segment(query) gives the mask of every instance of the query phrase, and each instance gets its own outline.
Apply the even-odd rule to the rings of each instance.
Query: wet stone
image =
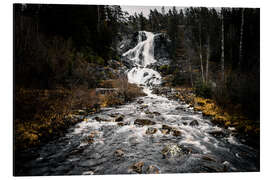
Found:
[[[197,120],[192,120],[194,121],[191,121],[189,125],[192,126],[198,126],[199,124]]]
[[[160,169],[155,166],[151,165],[149,167],[148,165],[147,172],[149,174],[160,174]]]
[[[150,127],[146,130],[146,134],[155,134],[157,131],[157,129],[155,128]]]
[[[136,162],[138,163],[134,163],[130,168],[134,171],[141,174],[142,172],[142,167],[144,166],[144,162]]]
[[[118,122],[123,121],[124,117],[124,115],[122,115],[118,116],[115,120],[115,122]]]
[[[161,115],[161,113],[154,111],[156,112],[151,113],[157,116]]]
[[[140,98],[137,102],[138,104],[142,104],[144,101],[141,99]]]
[[[148,125],[155,125],[156,123],[150,120],[146,119],[136,119],[134,122],[134,124],[143,126]]]
[[[125,154],[124,153],[121,149],[117,149],[114,154],[115,154],[116,157],[121,157]]]
[[[149,75],[148,71],[147,73],[146,71],[143,75],[143,77],[145,77]]]
[[[174,129],[172,131],[172,135],[175,136],[181,136],[181,131]]]
[[[166,129],[161,129],[163,128],[159,129],[160,130],[162,134],[166,135],[170,133],[170,130]]]
[[[94,119],[99,122],[104,121],[110,121],[99,117],[95,117]]]
[[[118,122],[117,124],[118,126],[122,126],[129,125],[129,122]]]
[[[162,129],[170,131],[172,130],[172,127],[171,127],[167,125],[162,125]]]
[[[167,145],[163,148],[161,152],[163,156],[163,158],[170,158],[174,157],[179,156],[187,155],[191,153],[191,150],[190,149],[185,147],[181,145],[174,144],[171,144]]]
[[[144,104],[140,106],[139,109],[143,110],[144,109],[148,108],[148,105]]]

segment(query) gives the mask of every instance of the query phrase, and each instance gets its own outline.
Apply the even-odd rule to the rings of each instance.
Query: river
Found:
[[[184,173],[207,172],[236,172],[259,171],[259,151],[242,143],[235,135],[234,128],[225,129],[212,124],[208,118],[203,117],[201,112],[196,112],[186,104],[180,101],[170,100],[163,96],[156,95],[151,93],[151,86],[158,85],[161,81],[161,77],[159,73],[151,69],[145,68],[148,65],[155,62],[153,55],[153,42],[154,34],[147,32],[141,32],[140,34],[145,33],[146,39],[139,38],[138,45],[124,54],[134,61],[134,67],[127,72],[129,81],[143,86],[147,96],[140,97],[135,101],[125,105],[109,108],[103,108],[99,113],[87,116],[85,120],[74,127],[70,128],[64,136],[52,141],[35,150],[38,156],[30,162],[24,164],[24,175],[80,175],[103,174],[160,173]],[[142,119],[148,120],[146,124],[135,123]],[[121,118],[116,122],[117,116]]]

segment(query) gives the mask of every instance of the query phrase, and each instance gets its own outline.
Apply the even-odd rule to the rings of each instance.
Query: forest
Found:
[[[149,118],[149,113],[154,117],[163,112],[151,112],[150,105],[141,105],[139,98],[146,98],[150,97],[145,87],[151,87],[152,93],[186,103],[196,111],[202,112],[203,117],[210,118],[212,123],[226,129],[235,128],[237,138],[244,138],[243,142],[259,151],[260,117],[260,8],[222,8],[190,7],[180,8],[172,7],[167,10],[163,6],[160,10],[152,9],[147,17],[141,12],[130,14],[122,9],[120,5],[67,5],[45,4],[14,4],[14,25],[14,57],[14,134],[15,175],[25,175],[29,167],[21,166],[21,162],[39,156],[28,151],[32,148],[39,148],[49,142],[65,135],[68,129],[95,116],[97,122],[106,121],[96,115],[103,113],[103,108],[117,108],[136,102]],[[151,85],[131,83],[129,73],[131,68],[135,68],[137,73],[142,69],[148,69],[143,74],[143,78],[155,70],[154,78],[158,79],[160,74],[160,84]],[[141,43],[143,48],[138,56],[140,60],[137,64],[130,64],[129,56],[134,56],[136,48]],[[180,131],[162,125],[161,134],[181,135]],[[150,36],[154,41],[153,55],[144,54],[148,46],[143,43],[151,43]],[[194,172],[213,171],[225,172],[234,170],[222,165],[221,170],[213,169],[194,170]],[[143,118],[133,121],[138,125],[155,125],[152,121]],[[127,126],[121,119],[126,119],[124,114],[118,113],[114,121],[118,122],[118,126]],[[134,163],[132,169],[138,173],[142,173],[143,163]],[[148,56],[158,61],[158,63],[145,63]],[[215,132],[213,136],[218,137],[226,137],[226,133]],[[155,134],[156,130],[149,127],[145,134]],[[149,166],[148,170],[152,173],[159,172],[157,169]],[[95,140],[94,136],[86,141],[92,145]],[[255,159],[256,172],[258,169],[258,154]],[[196,119],[191,126],[200,124]],[[235,171],[254,171],[239,169]],[[74,174],[81,173],[78,169]],[[38,176],[43,171],[37,171]],[[124,153],[121,149],[118,154]],[[99,172],[106,174],[105,170]],[[144,31],[145,35],[139,33]],[[174,95],[172,89],[176,91]]]

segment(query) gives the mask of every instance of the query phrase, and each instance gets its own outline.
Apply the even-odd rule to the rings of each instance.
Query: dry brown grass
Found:
[[[48,139],[52,136],[60,134],[71,125],[79,121],[79,119],[72,118],[73,110],[83,109],[94,112],[98,111],[97,106],[99,102],[99,98],[97,97],[94,89],[89,89],[81,87],[73,88],[75,90],[63,89],[50,90],[32,89],[27,89],[21,88],[16,90],[15,95],[15,119],[14,123],[15,131],[15,149],[22,149],[30,147],[37,145],[41,142]]]
[[[118,90],[111,92],[109,92],[105,94],[102,99],[102,103],[101,103],[103,107],[117,105],[121,105],[133,100],[137,97],[146,95],[145,94],[141,88],[140,88],[135,84],[130,84],[127,79],[128,78],[118,78],[120,79],[111,80],[107,80],[102,82],[102,87],[107,88],[115,88]]]

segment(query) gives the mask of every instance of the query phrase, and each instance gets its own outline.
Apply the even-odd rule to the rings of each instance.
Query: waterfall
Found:
[[[156,85],[161,83],[161,75],[156,71],[147,67],[147,66],[156,62],[154,58],[154,34],[150,32],[144,31],[139,31],[138,40],[138,44],[133,48],[122,54],[126,57],[132,62],[133,62],[134,66],[131,70],[128,71],[128,80],[130,83],[134,83],[140,85],[149,86]],[[143,35],[147,36],[145,40],[143,40]]]

